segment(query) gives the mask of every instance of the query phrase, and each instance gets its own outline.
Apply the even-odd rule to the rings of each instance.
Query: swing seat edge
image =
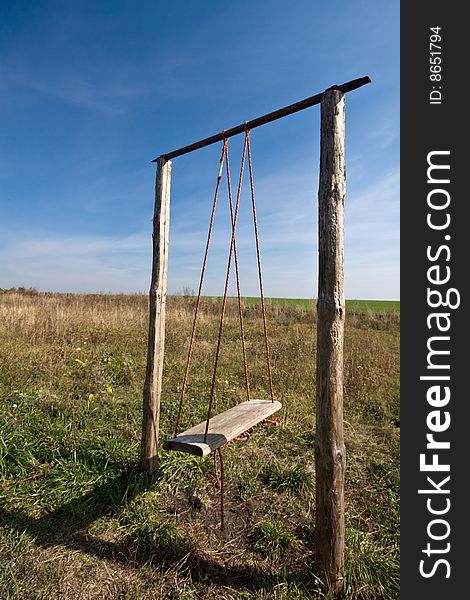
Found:
[[[215,416],[210,419],[207,439],[204,443],[206,420],[193,427],[164,442],[163,449],[184,452],[202,457],[208,455],[218,448],[228,443],[281,409],[283,405],[278,401],[253,399],[253,400],[243,402]]]

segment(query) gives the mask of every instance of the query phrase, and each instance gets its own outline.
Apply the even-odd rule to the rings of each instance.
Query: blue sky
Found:
[[[369,74],[374,83],[347,95],[346,132],[347,167],[345,288],[347,298],[399,299],[399,2],[382,0],[272,1],[222,3],[209,1],[138,2],[124,1],[27,2],[1,3],[0,42],[0,287],[32,286],[41,290],[83,292],[147,292],[150,280],[154,166],[150,161],[156,156],[301,99],[336,84]],[[265,287],[267,296],[315,297],[317,287],[317,202],[319,147],[319,106],[253,130],[252,143]],[[197,287],[220,151],[219,144],[173,160],[168,292]],[[221,296],[229,242],[226,193],[221,194],[204,293]],[[256,267],[247,186],[242,196],[238,235],[243,294],[257,295]],[[236,179],[242,139],[230,140],[232,179]]]

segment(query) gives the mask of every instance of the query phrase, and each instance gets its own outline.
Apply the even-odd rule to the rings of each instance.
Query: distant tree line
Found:
[[[31,296],[39,295],[40,293],[36,288],[30,287],[28,288],[21,286],[20,287],[0,288],[0,294],[5,293],[13,293],[26,295]]]

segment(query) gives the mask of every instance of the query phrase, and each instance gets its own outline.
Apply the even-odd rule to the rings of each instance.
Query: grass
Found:
[[[282,492],[289,492],[299,494],[306,492],[312,489],[313,483],[311,476],[307,471],[303,465],[299,464],[292,466],[285,466],[281,463],[275,462],[266,467],[264,474],[264,479],[272,488]]]
[[[293,532],[281,523],[273,523],[269,521],[263,521],[252,528],[251,542],[254,549],[264,556],[273,558],[279,560],[281,557],[298,548],[300,543]]]
[[[279,425],[259,425],[246,441],[234,441],[224,452],[226,474],[225,505],[226,529],[221,532],[219,500],[211,459],[162,452],[159,472],[151,478],[137,472],[141,422],[141,400],[146,361],[147,301],[145,296],[44,294],[29,290],[0,293],[0,559],[0,599],[125,599],[190,598],[239,600],[249,598],[285,600],[326,597],[315,587],[313,553],[315,512],[314,437],[315,409],[315,302],[269,300],[268,311],[275,391],[283,406]],[[363,302],[348,306],[345,338],[345,432],[347,455],[346,492],[346,600],[398,599],[399,471],[399,305]],[[161,424],[162,438],[173,433],[194,302],[191,297],[169,297]],[[219,300],[206,298],[203,302],[182,427],[204,419],[216,335]],[[221,411],[244,398],[242,361],[236,303],[229,303],[217,381],[216,410]],[[267,397],[262,326],[257,302],[244,302],[252,397]]]
[[[348,313],[355,314],[364,314],[371,313],[375,315],[386,315],[390,313],[400,313],[400,302],[396,300],[355,300],[346,300],[346,309]],[[285,304],[301,306],[308,309],[315,307],[316,299],[296,298],[266,298],[266,305],[281,304]],[[261,300],[257,297],[244,297],[243,300],[245,304],[259,304]]]

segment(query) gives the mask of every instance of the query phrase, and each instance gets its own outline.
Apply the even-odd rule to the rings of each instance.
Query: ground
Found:
[[[161,452],[159,472],[152,478],[138,473],[142,394],[146,360],[147,300],[145,296],[43,294],[27,291],[0,293],[0,564],[0,597],[7,599],[161,599],[323,598],[315,583],[313,553],[315,506],[314,442],[315,436],[315,302],[268,302],[268,312],[275,393],[283,405],[278,424],[260,424],[245,441],[235,441],[223,452],[226,475],[225,498],[225,531],[220,530],[220,492],[216,485],[211,457],[201,459],[179,453]],[[346,538],[346,599],[399,598],[399,304],[348,303],[345,340]],[[172,433],[179,397],[195,299],[171,296],[168,300],[161,428],[162,438]],[[220,300],[207,298],[203,305],[182,427],[203,421],[215,344]],[[243,368],[236,303],[230,303],[217,381],[216,406],[217,413],[244,399]],[[252,397],[268,398],[261,318],[257,302],[246,300],[245,312]]]

